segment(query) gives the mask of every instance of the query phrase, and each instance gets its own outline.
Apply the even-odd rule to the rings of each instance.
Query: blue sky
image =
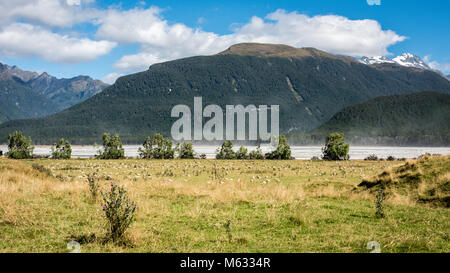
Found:
[[[196,55],[208,55],[223,50],[231,44],[244,41],[283,43],[298,47],[313,46],[332,53],[355,56],[368,55],[383,55],[393,57],[405,52],[410,52],[424,58],[434,68],[450,74],[450,47],[449,30],[450,2],[445,0],[431,1],[382,0],[380,5],[368,5],[367,0],[263,1],[164,1],[64,0],[0,0],[0,8],[5,15],[0,21],[0,61],[26,70],[45,71],[58,77],[70,77],[82,74],[112,82],[118,76],[144,70],[153,63]]]

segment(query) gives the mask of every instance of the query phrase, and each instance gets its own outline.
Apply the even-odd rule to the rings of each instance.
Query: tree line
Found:
[[[206,154],[197,154],[193,149],[192,143],[188,142],[179,143],[174,146],[172,140],[157,133],[150,137],[149,135],[145,140],[142,146],[138,150],[140,159],[172,159],[176,158],[183,159],[206,159]],[[237,159],[242,160],[248,159],[253,160],[286,160],[293,159],[290,146],[287,142],[286,136],[280,135],[277,147],[273,151],[263,154],[259,144],[256,149],[249,152],[243,145],[236,151],[234,151],[232,141],[225,141],[216,151],[216,159],[227,160]],[[25,137],[20,131],[16,131],[8,136],[8,151],[5,156],[14,159],[26,159],[33,158],[33,152],[34,148],[30,137]],[[348,160],[349,144],[345,143],[343,134],[337,133],[332,133],[326,139],[326,143],[322,150],[322,160]],[[95,158],[102,159],[121,159],[125,158],[124,149],[120,138],[117,134],[111,135],[105,132],[102,137],[103,142],[102,149],[99,149]],[[58,143],[54,143],[51,149],[51,158],[56,159],[70,159],[72,152],[71,143],[62,137]]]

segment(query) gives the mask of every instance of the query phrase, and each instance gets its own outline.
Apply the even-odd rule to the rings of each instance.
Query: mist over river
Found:
[[[363,159],[370,155],[374,154],[381,158],[385,158],[391,155],[397,158],[414,158],[426,153],[447,155],[450,154],[450,147],[392,147],[370,146],[350,146],[350,159]],[[321,146],[291,146],[292,155],[297,159],[310,159],[314,156],[321,157]],[[89,158],[96,155],[99,147],[89,146],[84,146],[72,145],[72,158]],[[194,150],[199,154],[205,153],[208,158],[214,158],[216,149],[220,146],[194,145]],[[125,152],[125,156],[130,157],[138,157],[138,149],[141,145],[124,145]],[[51,146],[46,146],[36,145],[34,151],[34,155],[51,155]],[[0,145],[0,149],[5,153],[9,150],[6,145]],[[263,153],[268,152],[270,147],[261,145]],[[244,146],[250,151],[256,149],[256,146]],[[237,145],[235,149],[236,151],[239,147]]]

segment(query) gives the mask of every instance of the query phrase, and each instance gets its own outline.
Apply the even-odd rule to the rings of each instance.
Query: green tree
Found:
[[[102,137],[103,139],[103,151],[99,150],[97,158],[104,159],[119,159],[124,158],[124,150],[122,146],[122,143],[119,136],[115,134],[111,137],[109,133],[104,133]]]
[[[236,154],[232,148],[233,148],[233,145],[231,141],[226,141],[222,144],[221,148],[216,150],[216,159],[236,159]]]
[[[344,134],[336,133],[331,133],[326,139],[325,147],[322,148],[323,156],[321,157],[325,160],[348,160],[349,158],[348,154],[350,145],[345,143],[344,140]]]
[[[24,159],[31,158],[33,153],[34,148],[31,143],[33,143],[32,142],[30,137],[26,138],[20,131],[15,131],[13,134],[8,136],[8,151],[6,155],[10,158],[17,159]]]
[[[249,154],[249,158],[252,159],[260,160],[264,159],[264,156],[261,150],[260,145],[258,145],[256,150],[251,151]]]
[[[141,158],[148,159],[170,159],[174,158],[175,149],[172,147],[174,142],[168,138],[164,138],[161,134],[156,134],[152,137],[148,136],[145,140],[143,144],[143,148],[139,148],[139,153]]]
[[[183,142],[181,145],[177,146],[178,154],[178,158],[183,159],[191,159],[195,158],[195,153],[193,149],[192,143],[188,142]]]
[[[54,159],[70,159],[71,157],[72,152],[71,145],[68,140],[64,140],[64,138],[61,138],[59,142],[60,143],[54,143],[51,149],[52,157]]]
[[[236,159],[248,159],[248,149],[247,149],[243,146],[242,145],[236,153]]]
[[[283,160],[287,160],[291,158],[291,153],[290,146],[291,145],[287,144],[287,140],[285,135],[281,135],[280,134],[277,148],[273,151],[271,152],[266,154],[265,157],[266,159]]]

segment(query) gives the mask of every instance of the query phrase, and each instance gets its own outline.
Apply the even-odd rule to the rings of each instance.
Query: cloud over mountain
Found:
[[[147,7],[140,5],[130,9],[124,9],[119,6],[100,8],[90,0],[0,0],[2,15],[0,19],[0,57],[39,57],[49,62],[62,63],[75,63],[92,61],[99,57],[110,53],[114,47],[132,44],[139,45],[138,52],[121,56],[114,65],[116,72],[125,73],[147,69],[150,64],[196,55],[210,55],[224,50],[233,44],[245,42],[274,43],[285,44],[296,47],[314,47],[332,53],[353,56],[388,55],[388,47],[402,41],[406,38],[390,30],[384,30],[376,20],[353,20],[339,15],[325,15],[309,16],[295,11],[291,12],[279,9],[262,17],[254,16],[246,23],[226,34],[220,34],[191,27],[179,22],[170,22],[164,18],[163,10],[157,7]],[[79,24],[88,24],[91,33],[80,33]]]
[[[194,55],[209,55],[223,50],[233,44],[244,42],[275,43],[285,44],[297,47],[313,47],[333,53],[352,56],[373,55],[388,55],[387,47],[402,41],[407,37],[401,36],[390,30],[383,30],[378,22],[373,20],[351,20],[343,16],[331,15],[309,17],[307,15],[279,10],[269,14],[264,18],[255,16],[246,24],[239,28],[234,29],[231,34],[223,35],[192,28],[182,24],[170,24],[163,17],[160,9],[154,7],[147,9],[137,8],[125,11],[111,10],[100,20],[100,26],[97,33],[97,38],[113,40],[123,44],[139,43],[141,48],[137,54],[124,56],[114,65],[118,69],[124,71],[135,71],[147,68],[150,64]]]

